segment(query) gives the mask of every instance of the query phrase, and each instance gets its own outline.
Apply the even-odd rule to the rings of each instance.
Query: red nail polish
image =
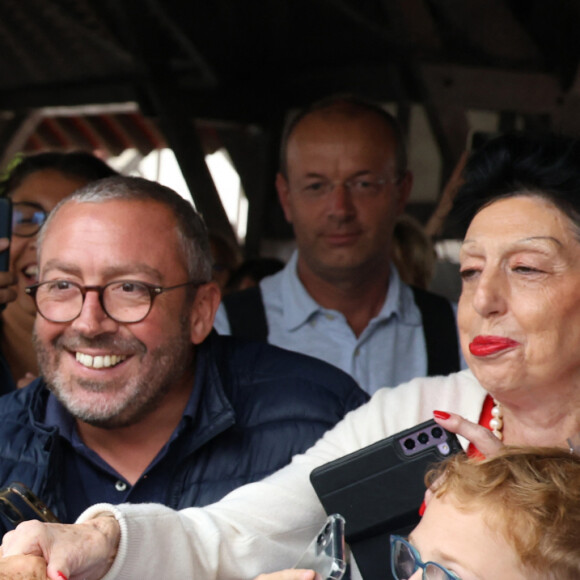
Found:
[[[68,580],[68,579],[61,571],[57,571],[57,575],[63,580]]]
[[[439,419],[446,420],[450,418],[451,416],[450,414],[444,411],[434,410],[433,413],[434,417],[438,418]]]

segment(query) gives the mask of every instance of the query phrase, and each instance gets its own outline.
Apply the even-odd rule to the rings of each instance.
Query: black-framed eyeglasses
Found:
[[[24,291],[33,298],[38,312],[46,320],[57,323],[65,323],[73,321],[80,316],[87,291],[98,291],[99,302],[104,312],[112,319],[120,323],[136,323],[145,319],[151,310],[155,298],[161,294],[169,291],[191,285],[198,287],[204,282],[191,281],[168,287],[157,286],[140,281],[128,280],[122,280],[114,281],[102,286],[85,286],[69,280],[59,279],[42,282],[28,287]]]
[[[407,580],[420,568],[422,568],[422,580],[461,580],[458,576],[441,565],[431,561],[423,562],[416,548],[401,536],[395,535],[391,535],[390,539],[391,551],[391,568],[393,576],[397,580]]]
[[[31,237],[36,235],[48,217],[48,213],[41,205],[34,202],[28,202],[14,202],[12,205],[12,234],[21,237]]]

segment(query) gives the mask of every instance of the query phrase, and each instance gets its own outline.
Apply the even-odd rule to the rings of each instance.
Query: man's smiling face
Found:
[[[37,315],[35,327],[35,340],[41,371],[51,389],[72,415],[85,422],[107,428],[127,426],[140,420],[174,390],[193,381],[193,347],[190,335],[190,318],[191,306],[187,299],[187,288],[182,288],[158,295],[148,316],[140,322],[127,324],[114,321],[102,310],[97,291],[88,291],[79,318],[67,323],[53,323]],[[134,280],[160,286],[172,286],[186,282],[188,278],[185,261],[178,238],[175,220],[167,208],[153,201],[132,201],[115,200],[97,203],[70,203],[64,206],[50,223],[43,239],[39,264],[41,281],[64,279],[86,286],[102,285],[119,280]]]

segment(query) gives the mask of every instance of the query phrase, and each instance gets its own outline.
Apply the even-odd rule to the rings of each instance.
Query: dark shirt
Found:
[[[80,440],[74,421],[47,389],[42,379],[0,398],[0,487],[12,481],[21,481],[42,499],[62,522],[72,522],[83,509],[96,502],[158,502],[175,509],[205,505],[217,501],[240,485],[259,480],[287,464],[294,454],[303,452],[348,412],[366,401],[368,397],[348,375],[322,361],[265,344],[212,334],[196,350],[196,370],[192,393],[183,416],[170,439],[135,485],[131,487],[126,481]]]
[[[182,418],[169,440],[138,480],[133,486],[95,452],[84,444],[79,435],[73,419],[57,399],[51,394],[48,399],[46,417],[44,423],[45,427],[57,427],[61,436],[65,442],[63,446],[63,479],[66,514],[66,521],[73,521],[90,505],[103,502],[115,504],[124,503],[142,503],[147,502],[164,503],[167,484],[167,475],[181,458],[179,447],[180,438],[184,437],[191,429],[198,390],[193,389]]]

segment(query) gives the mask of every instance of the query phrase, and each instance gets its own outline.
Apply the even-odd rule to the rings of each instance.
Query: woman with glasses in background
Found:
[[[398,580],[574,580],[580,578],[580,457],[561,448],[505,447],[498,455],[482,461],[459,454],[445,461],[428,473],[426,483],[431,487],[426,498],[426,509],[421,521],[408,537],[391,536],[391,562],[393,577]],[[282,572],[260,576],[255,580],[315,580],[313,571],[287,570]]]
[[[34,302],[25,292],[25,287],[37,283],[36,236],[48,214],[59,201],[77,189],[92,181],[118,174],[100,159],[87,152],[45,152],[24,157],[15,164],[0,183],[1,196],[11,198],[13,211],[11,240],[0,239],[0,252],[9,247],[10,257],[10,273],[0,273],[0,304],[5,306],[0,316],[0,395],[27,384],[39,373],[32,338],[32,333],[36,310]]]

